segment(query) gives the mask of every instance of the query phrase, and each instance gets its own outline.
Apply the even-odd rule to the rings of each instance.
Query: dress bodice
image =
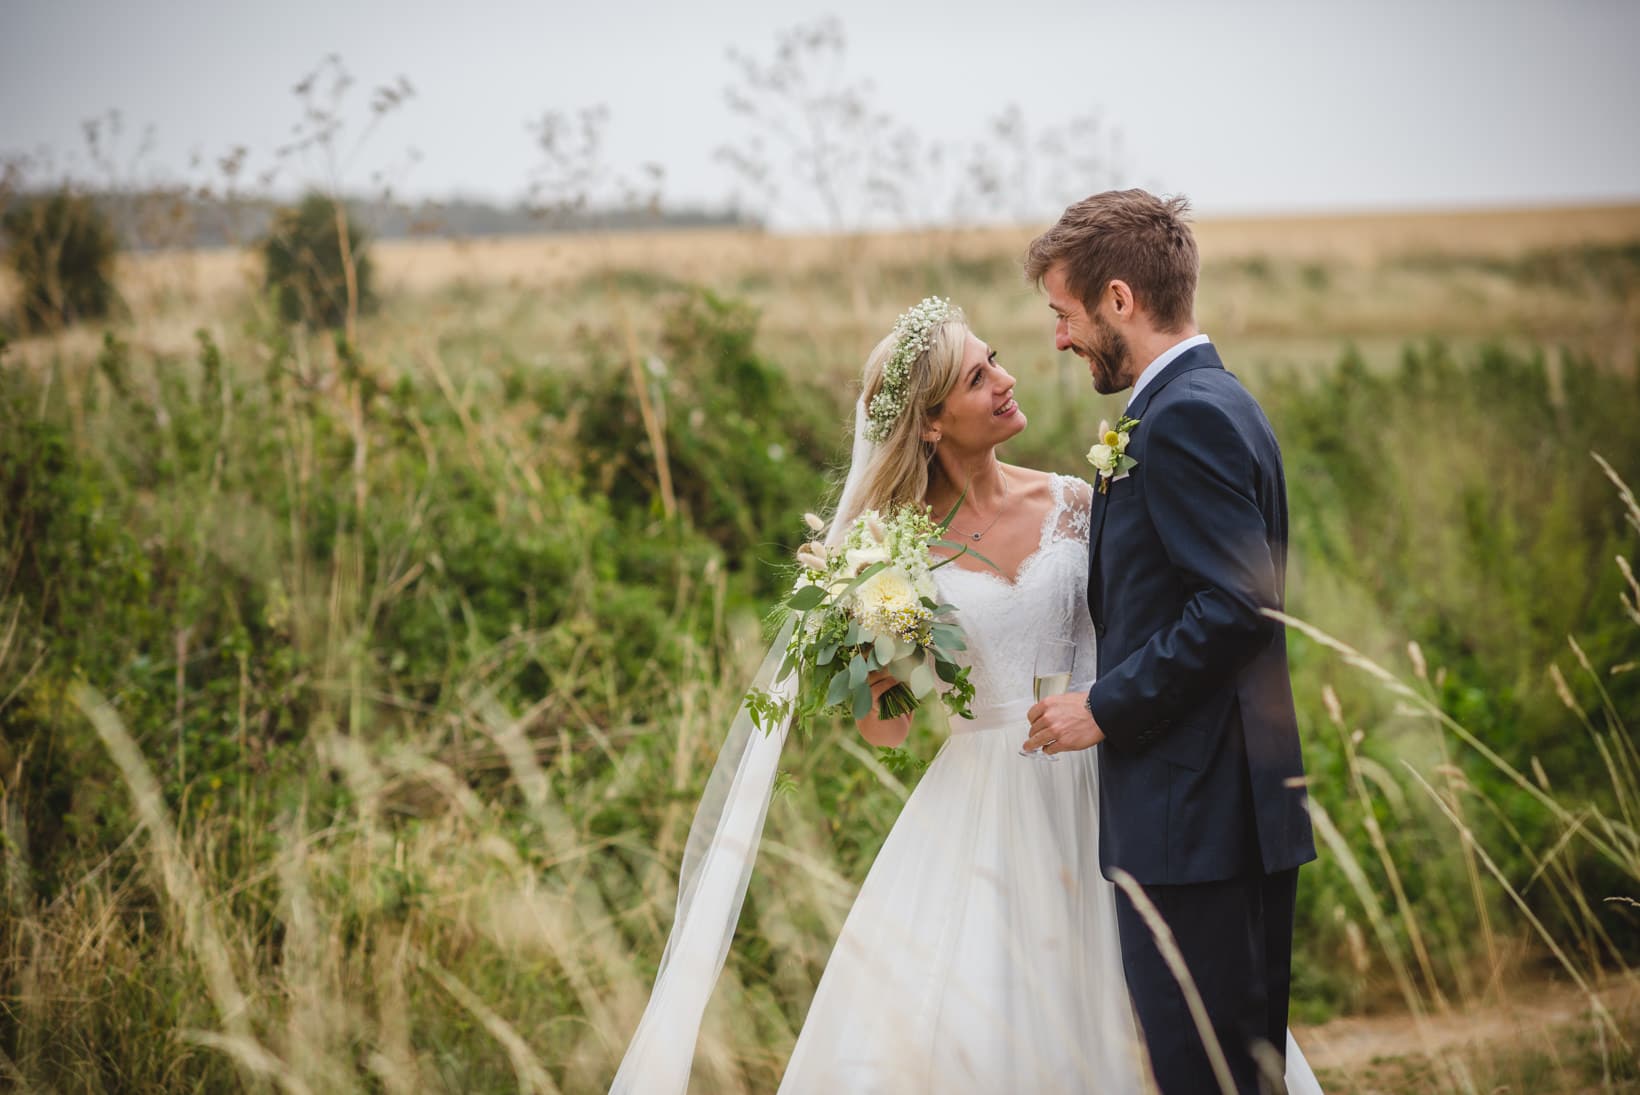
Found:
[[[1076,644],[1072,690],[1085,690],[1095,676],[1094,632],[1087,608],[1088,546],[1092,488],[1079,478],[1053,475],[1050,484],[1053,503],[1043,522],[1038,546],[1021,564],[1014,581],[992,571],[951,564],[934,571],[941,598],[954,607],[969,649],[957,658],[970,668],[970,679],[974,686],[973,721],[952,719],[953,734],[1005,726],[1019,730],[1033,701],[1033,673],[1038,640],[1045,638],[1068,638]]]

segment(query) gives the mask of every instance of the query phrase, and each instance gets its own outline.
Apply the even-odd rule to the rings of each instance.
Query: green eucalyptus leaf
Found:
[[[843,672],[837,672],[832,678],[825,697],[825,704],[829,707],[843,703],[849,696],[852,686],[849,673]]]
[[[871,690],[869,684],[863,684],[854,688],[852,697],[853,709],[853,715],[856,720],[864,719],[871,713],[873,704]]]
[[[915,697],[921,700],[936,688],[934,675],[925,664],[920,664],[912,671],[910,679],[907,683]]]
[[[877,637],[874,645],[877,667],[885,666],[898,656],[897,641],[893,635],[885,634]]]
[[[923,660],[919,653],[914,651],[908,654],[903,654],[886,667],[891,674],[902,683],[908,682],[912,672]]]
[[[793,609],[799,611],[807,611],[817,607],[822,603],[825,597],[825,591],[823,587],[816,585],[810,585],[802,588],[793,593],[788,599],[787,603]]]

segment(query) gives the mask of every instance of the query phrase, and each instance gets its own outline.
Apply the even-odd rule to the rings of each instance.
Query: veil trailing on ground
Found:
[[[701,1020],[726,959],[756,858],[789,721],[762,732],[743,704],[736,714],[693,819],[680,868],[677,909],[649,1001],[612,1084],[611,1094],[658,1095],[686,1092]],[[857,402],[850,468],[826,537],[829,545],[840,541],[863,506],[867,475],[877,447],[867,436],[867,410],[863,399]],[[795,685],[790,676],[776,679],[793,627],[789,619],[769,648],[748,691],[769,691],[782,700],[791,698]]]

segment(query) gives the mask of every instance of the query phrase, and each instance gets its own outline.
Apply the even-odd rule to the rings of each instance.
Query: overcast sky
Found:
[[[1141,2],[1010,0],[909,3],[896,0],[692,0],[688,3],[465,1],[461,3],[202,0],[0,0],[0,152],[85,171],[80,123],[115,107],[124,115],[127,159],[150,124],[157,142],[136,175],[202,181],[211,172],[187,167],[196,154],[209,163],[238,143],[249,147],[248,173],[268,168],[301,112],[290,88],[327,53],[338,53],[359,84],[345,109],[355,133],[368,117],[368,90],[406,76],[416,95],[386,118],[344,173],[344,183],[363,191],[384,164],[409,194],[516,199],[540,159],[527,125],[547,110],[607,105],[607,162],[629,172],[647,160],[663,164],[668,201],[725,203],[735,182],[713,150],[743,131],[723,99],[734,74],[727,48],[767,58],[779,30],[832,13],[847,33],[847,74],[873,82],[875,103],[933,140],[973,144],[988,118],[1015,102],[1035,130],[1095,111],[1120,131],[1123,181],[1192,195],[1201,214],[1416,206],[1439,207],[1640,198],[1638,0],[1452,0]],[[289,188],[320,174],[314,163],[286,165],[281,184]]]

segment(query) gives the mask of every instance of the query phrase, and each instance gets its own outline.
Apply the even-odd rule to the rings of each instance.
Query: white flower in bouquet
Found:
[[[897,567],[890,566],[867,580],[854,594],[857,603],[856,616],[862,626],[878,634],[889,633],[900,639],[916,642],[923,636],[924,625],[932,619],[932,614],[922,602],[921,597],[909,578]]]
[[[937,679],[947,682],[940,698],[952,712],[966,718],[974,690],[953,653],[966,648],[959,627],[940,617],[952,608],[938,603],[932,571],[972,549],[943,539],[951,518],[937,525],[923,508],[906,506],[887,516],[871,510],[858,516],[837,545],[806,543],[795,554],[801,569],[783,607],[799,617],[780,673],[798,676],[794,698],[784,702],[765,692],[748,699],[755,719],[767,728],[778,716],[789,715],[806,724],[825,713],[841,709],[863,719],[873,710],[871,675],[885,669],[897,681],[876,700],[879,716],[889,718],[909,713],[936,691]],[[956,553],[936,561],[929,550],[937,544]],[[816,515],[807,514],[804,522],[816,533],[825,525]]]

